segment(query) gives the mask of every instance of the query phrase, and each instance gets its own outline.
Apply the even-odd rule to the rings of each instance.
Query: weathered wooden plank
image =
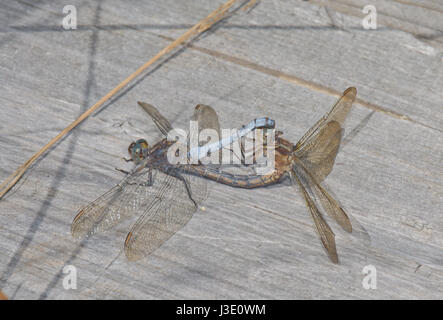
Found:
[[[407,30],[364,31],[359,18],[347,13],[336,12],[341,29],[331,28],[331,19],[316,3],[263,1],[248,14],[239,12],[218,28],[144,78],[135,86],[88,120],[38,162],[8,197],[0,202],[0,282],[0,289],[12,299],[34,298],[442,298],[443,224],[441,217],[443,199],[442,72],[441,46],[419,40]],[[253,190],[239,190],[212,183],[211,196],[186,227],[147,259],[136,263],[128,263],[121,251],[128,224],[81,244],[71,238],[69,229],[76,210],[115,184],[123,175],[113,167],[130,168],[122,159],[131,140],[145,136],[152,144],[162,136],[135,103],[140,99],[156,105],[177,127],[185,127],[194,105],[200,103],[211,104],[218,112],[222,128],[237,127],[260,115],[272,117],[288,139],[295,142],[335,101],[321,88],[342,91],[349,85],[357,86],[359,97],[382,108],[373,113],[364,103],[356,105],[346,125],[345,142],[327,183],[353,219],[366,233],[344,234],[334,222],[341,265],[332,265],[324,253],[302,199],[291,187],[286,185]],[[62,7],[50,1],[2,3],[1,17],[0,78],[0,177],[1,181],[84,110],[169,42],[166,37],[176,37],[222,2],[192,1],[133,2],[113,0],[104,2],[72,1],[78,8],[79,30],[66,32],[60,28]],[[64,265],[75,265],[78,271],[78,290],[65,290],[62,285]],[[362,287],[362,268],[373,264],[378,270],[377,290],[367,290]],[[424,8],[423,14],[428,18],[423,27],[441,29],[438,3],[426,1],[432,12]],[[397,18],[406,5],[399,0],[390,4],[379,1],[381,13]],[[360,1],[341,1],[341,5],[359,7]]]
[[[381,1],[373,1],[369,4],[375,6],[377,13],[377,19],[378,23],[388,30],[397,30],[409,33],[417,38],[421,41],[434,47],[442,48],[443,43],[442,38],[442,27],[440,17],[443,11],[441,4],[421,1]],[[370,3],[362,1],[343,0],[335,1],[312,0],[309,2],[319,5],[322,13],[330,18],[331,24],[340,27],[340,16],[336,16],[336,12],[357,17],[361,19],[365,16],[362,9]]]

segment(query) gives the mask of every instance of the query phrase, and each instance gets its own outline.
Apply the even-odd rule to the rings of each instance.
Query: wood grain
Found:
[[[237,13],[144,76],[72,132],[32,166],[16,187],[0,203],[0,289],[11,299],[92,299],[171,298],[368,299],[422,299],[443,297],[443,178],[443,84],[442,7],[439,1],[375,1],[380,17],[378,30],[364,30],[361,25],[363,0],[321,1],[268,1],[260,1],[252,10]],[[124,175],[114,168],[131,168],[124,160],[129,143],[144,136],[152,144],[162,136],[136,103],[140,100],[154,104],[177,127],[185,128],[196,103],[209,104],[217,110],[222,128],[236,128],[258,116],[272,117],[285,138],[295,142],[335,103],[335,95],[351,85],[357,87],[359,99],[347,121],[345,137],[334,168],[326,183],[351,217],[355,232],[350,235],[331,222],[341,263],[333,266],[324,252],[302,198],[288,184],[253,190],[240,190],[210,182],[211,195],[187,226],[146,259],[133,264],[125,259],[122,248],[130,223],[87,241],[75,241],[70,234],[70,225],[76,211],[118,182]],[[77,7],[79,28],[68,32],[61,28],[62,6],[51,1],[19,1],[0,3],[0,182],[36,151],[130,73],[224,1],[71,1]],[[377,268],[377,290],[363,289],[363,268],[370,264]],[[77,270],[77,290],[64,290],[64,266],[73,265]]]

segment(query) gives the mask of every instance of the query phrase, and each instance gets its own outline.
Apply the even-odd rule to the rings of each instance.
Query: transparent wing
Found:
[[[199,104],[195,108],[192,120],[197,121],[199,125],[199,134],[203,130],[208,129],[212,129],[220,136],[220,128],[218,116],[215,110],[211,106]],[[207,143],[203,141],[203,144]]]
[[[198,104],[194,109],[194,113],[191,120],[199,122],[198,123],[199,146],[202,146],[208,143],[213,143],[218,141],[222,138],[220,128],[218,116],[215,110],[210,106],[202,104]],[[217,151],[219,152],[214,153],[212,158],[210,158],[214,160],[209,162],[217,164],[221,162],[221,150]],[[204,132],[209,133],[208,129],[211,129],[212,134],[209,136],[204,136]],[[218,159],[217,163],[214,159]]]
[[[326,250],[330,258],[333,263],[338,263],[338,258],[335,241],[335,236],[331,229],[327,223],[321,215],[318,208],[304,186],[301,177],[298,177],[296,172],[292,171],[290,175],[291,179],[295,180],[297,185],[300,189],[302,193],[307,206],[311,215],[313,219],[322,243]]]
[[[162,133],[164,135],[167,137],[168,133],[168,132],[172,130],[172,127],[169,121],[152,105],[148,103],[142,102],[139,101],[138,103],[151,117],[154,122]]]
[[[338,152],[342,136],[343,131],[338,122],[334,121],[330,121],[320,128],[314,138],[306,142],[302,147],[295,151],[297,158],[303,163],[305,167],[315,178],[318,183],[322,182],[329,174],[332,171],[336,156]]]
[[[293,171],[297,172],[303,179],[309,187],[309,189],[313,190],[315,194],[320,201],[324,210],[325,210],[328,215],[335,219],[342,228],[348,232],[352,232],[352,226],[349,218],[343,209],[340,205],[320,184],[316,182],[314,178],[309,171],[307,171],[303,164],[299,162],[297,162],[298,167],[294,166]]]
[[[152,175],[150,168],[139,167],[127,176],[118,184],[79,211],[73,221],[71,227],[72,235],[77,238],[88,236],[107,230],[123,220],[138,214],[149,202],[153,192],[149,182],[155,179]]]
[[[197,210],[198,204],[206,198],[206,183],[204,179],[196,176],[183,176],[177,172],[172,175],[167,175],[159,172],[158,177],[163,175],[161,185],[144,212],[131,229],[127,236],[125,243],[125,253],[128,259],[133,261],[138,260],[150,254],[164,243],[168,239],[178,231],[183,228],[192,217],[193,213]]]
[[[295,149],[302,149],[304,145],[310,141],[315,139],[316,136],[326,124],[332,121],[336,121],[342,128],[345,120],[349,112],[356,97],[357,92],[355,87],[351,87],[346,89],[343,94],[329,112],[326,113],[314,126],[309,129],[306,133],[298,142]]]
[[[352,226],[349,218],[345,212],[336,200],[319,184],[315,184],[315,191],[324,209],[329,215],[335,219],[342,228],[348,232],[352,232]]]

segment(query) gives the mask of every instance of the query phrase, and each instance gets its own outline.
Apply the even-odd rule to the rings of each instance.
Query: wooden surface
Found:
[[[297,298],[419,299],[443,297],[443,5],[439,0],[371,1],[378,8],[378,30],[363,30],[361,23],[365,0],[311,1],[288,1],[264,0],[247,13],[241,11],[150,72],[70,134],[34,166],[0,204],[0,288],[9,298],[17,299],[248,298],[290,299]],[[162,136],[135,102],[142,99],[157,106],[173,125],[184,129],[196,103],[210,104],[217,110],[222,128],[235,128],[259,116],[269,116],[293,143],[335,102],[334,94],[355,85],[359,98],[347,122],[344,142],[327,184],[351,216],[357,232],[348,235],[332,222],[341,264],[333,265],[326,256],[300,194],[288,185],[243,191],[211,182],[211,195],[187,226],[147,259],[132,264],[121,253],[128,224],[82,243],[70,236],[70,225],[76,211],[119,181],[124,175],[114,168],[131,168],[122,159],[131,140],[145,136],[152,144]],[[0,5],[0,176],[1,181],[98,99],[175,38],[224,1],[84,1],[71,1],[77,8],[79,29],[69,32],[61,28],[63,4],[52,1],[2,1]],[[63,289],[63,269],[67,264],[77,267],[77,290]],[[373,264],[377,271],[377,289],[367,290],[362,285],[364,266]]]

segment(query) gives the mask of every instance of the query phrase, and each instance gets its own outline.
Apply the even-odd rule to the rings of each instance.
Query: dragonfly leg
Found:
[[[194,203],[195,207],[199,207],[198,206],[197,202],[193,199],[191,190],[187,180],[179,173],[171,170],[168,174],[175,177],[183,182],[185,186],[189,199]]]
[[[115,171],[116,170],[126,174],[129,174],[130,172],[123,169],[122,169],[115,167]]]
[[[152,168],[149,168],[148,177],[148,181],[145,183],[138,183],[138,185],[145,186],[152,186],[153,184],[152,172]],[[127,175],[129,175],[131,172],[116,167],[115,170],[119,171]],[[134,183],[128,183],[131,184],[136,184]]]
[[[153,184],[152,169],[153,168],[149,168],[148,177],[147,187],[148,186],[152,186]]]

